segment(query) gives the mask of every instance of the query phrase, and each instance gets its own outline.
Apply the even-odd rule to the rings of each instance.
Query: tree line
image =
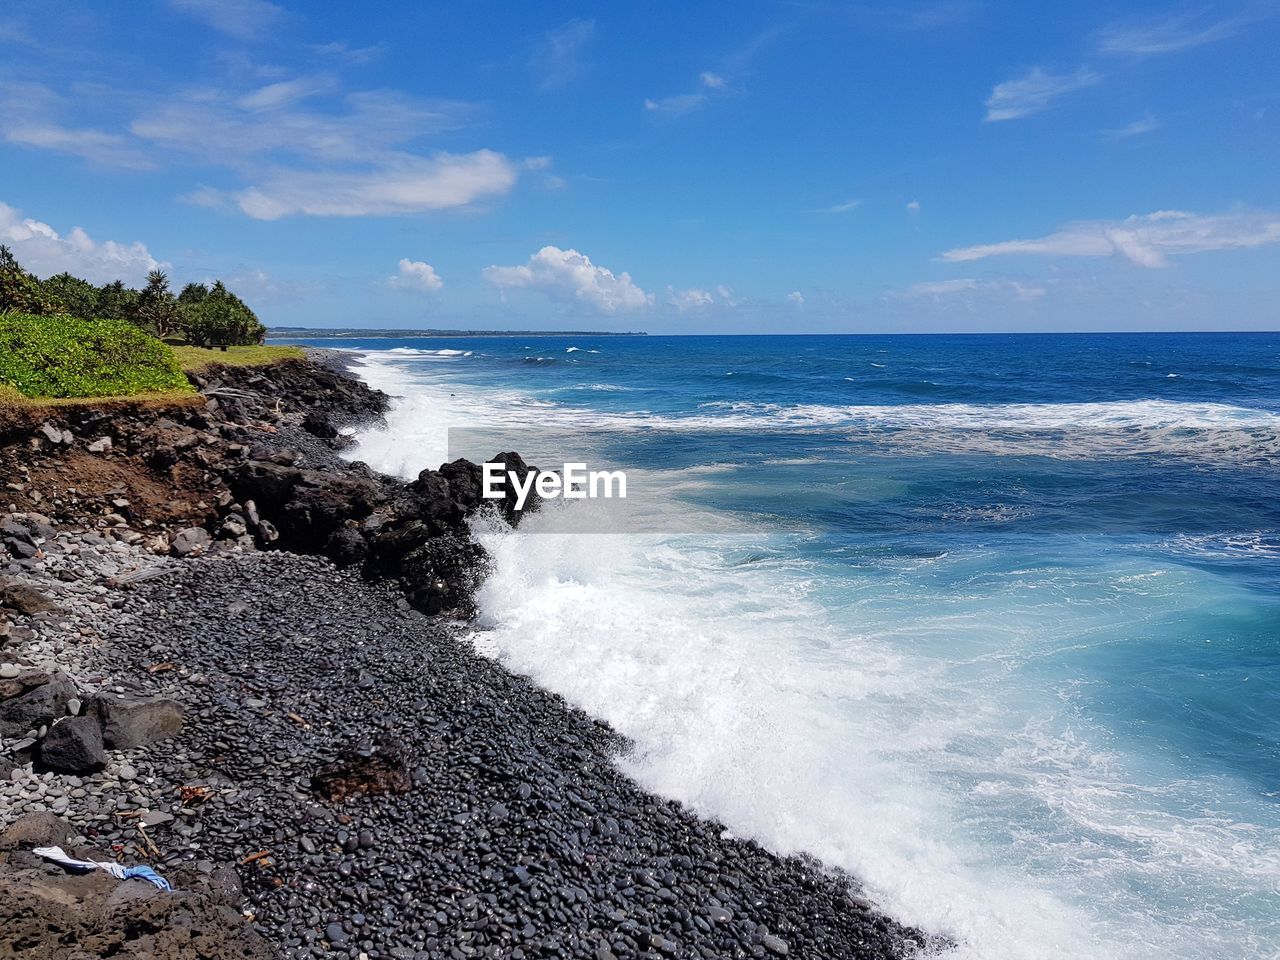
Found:
[[[7,246],[0,245],[0,315],[9,312],[45,316],[68,314],[79,318],[124,320],[161,339],[185,341],[198,346],[256,344],[264,338],[267,329],[248,306],[222,283],[189,283],[175,296],[164,271],[152,270],[142,290],[128,288],[119,280],[99,286],[65,272],[41,280],[23,268]]]

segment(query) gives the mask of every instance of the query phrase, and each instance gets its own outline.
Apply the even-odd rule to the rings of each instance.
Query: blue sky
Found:
[[[260,0],[148,0],[51,3],[19,0],[0,11],[0,239],[42,276],[65,268],[99,281],[119,276],[136,283],[157,262],[178,282],[222,277],[274,325],[637,329],[668,333],[1280,328],[1280,2],[1028,4],[950,0],[899,3],[747,2],[713,4],[277,3]]]

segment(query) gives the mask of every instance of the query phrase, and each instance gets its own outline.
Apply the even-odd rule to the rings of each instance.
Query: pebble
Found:
[[[763,937],[762,945],[771,953],[782,956],[788,955],[789,950],[788,944],[781,938],[772,934]]]

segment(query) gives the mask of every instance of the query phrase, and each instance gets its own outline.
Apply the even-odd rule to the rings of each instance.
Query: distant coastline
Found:
[[[337,329],[278,326],[268,328],[266,339],[373,338],[429,338],[452,337],[508,337],[512,336],[537,337],[587,336],[596,337],[647,336],[645,331],[614,332],[581,330],[532,331],[525,330],[414,329],[398,329],[384,328],[370,329],[348,328]]]

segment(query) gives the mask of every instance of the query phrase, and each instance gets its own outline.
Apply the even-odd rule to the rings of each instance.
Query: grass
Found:
[[[87,321],[68,316],[54,317],[0,314],[0,408],[10,412],[24,410],[33,415],[41,410],[83,405],[158,408],[201,404],[203,400],[185,376],[216,366],[263,366],[282,361],[305,359],[303,348],[292,346],[233,346],[225,350],[189,346],[169,347],[128,323],[102,320]]]
[[[15,407],[34,409],[51,409],[81,406],[96,406],[115,405],[144,408],[164,408],[186,406],[202,406],[205,401],[204,397],[190,388],[175,389],[127,395],[79,397],[27,397],[10,384],[0,383],[0,408]]]
[[[260,366],[293,359],[304,359],[305,353],[301,347],[281,345],[257,345],[253,346],[230,346],[225,352],[221,349],[189,346],[179,346],[171,348],[184,371],[196,373],[215,365],[236,366]]]
[[[35,400],[66,400],[141,396],[163,393],[189,393],[193,390],[169,347],[127,322],[111,320],[85,320],[66,315],[42,316],[9,313],[0,316],[0,383],[8,386],[7,394]]]

